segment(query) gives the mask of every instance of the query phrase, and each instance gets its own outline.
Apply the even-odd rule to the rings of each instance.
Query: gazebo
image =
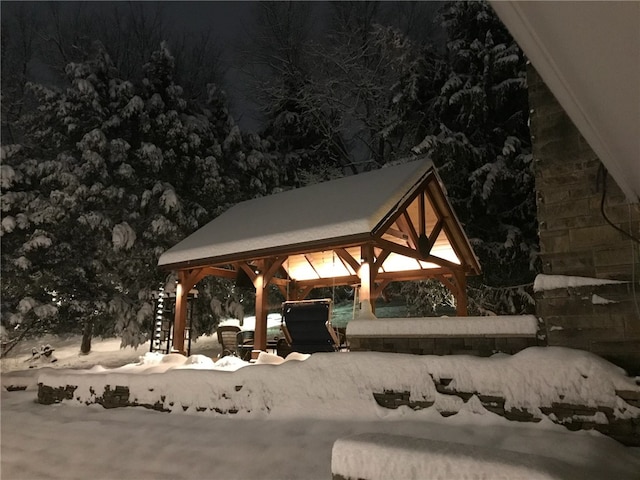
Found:
[[[241,270],[248,275],[256,289],[255,350],[266,350],[267,298],[265,291],[268,285],[276,285],[287,300],[304,300],[314,288],[342,285],[360,285],[361,312],[374,316],[375,300],[390,282],[437,278],[451,291],[456,301],[457,315],[467,315],[466,276],[480,274],[480,266],[460,223],[447,199],[443,185],[431,160],[422,159],[242,202],[234,206],[162,254],[159,260],[159,268],[177,273],[178,282],[176,296],[173,349],[183,352],[187,293],[205,276],[215,276],[236,279]]]

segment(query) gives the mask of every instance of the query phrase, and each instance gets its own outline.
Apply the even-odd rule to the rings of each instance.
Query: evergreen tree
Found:
[[[335,176],[336,169],[346,174],[374,168],[409,155],[411,148],[432,130],[433,116],[431,107],[442,80],[444,63],[432,47],[413,42],[391,23],[405,23],[402,10],[394,10],[376,2],[336,2],[331,4],[330,26],[326,38],[316,42],[310,39],[291,45],[292,37],[276,33],[298,31],[292,27],[284,29],[277,23],[272,36],[278,41],[270,54],[264,53],[260,60],[272,67],[273,75],[262,81],[267,123],[264,134],[273,139],[287,166],[313,174],[308,177],[320,180]]]
[[[443,9],[442,17],[448,36],[449,73],[435,104],[440,122],[439,128],[416,146],[415,152],[429,152],[441,174],[454,207],[481,261],[485,284],[499,286],[527,283],[532,280],[537,252],[537,231],[530,135],[528,128],[528,105],[525,60],[524,55],[486,2],[450,2]]]
[[[157,259],[162,252],[215,216],[250,189],[262,175],[264,192],[278,184],[277,174],[264,166],[268,163],[259,151],[265,146],[257,139],[246,149],[241,136],[226,110],[221,92],[211,85],[206,108],[200,108],[184,99],[182,89],[173,82],[174,60],[164,44],[144,67],[144,78],[138,82],[121,79],[105,51],[99,45],[89,61],[69,64],[66,71],[70,84],[65,90],[49,89],[37,84],[32,86],[40,108],[24,120],[26,140],[23,146],[3,147],[2,226],[3,321],[26,326],[37,323],[43,329],[68,329],[82,325],[87,339],[93,329],[99,334],[118,333],[125,345],[136,345],[144,341],[152,311],[151,292],[166,280],[157,269]],[[225,180],[228,175],[247,163],[246,173],[240,180]]]
[[[315,60],[312,55],[311,38],[314,14],[317,6],[312,3],[284,2],[262,2],[256,6],[256,19],[253,36],[244,42],[242,54],[247,64],[246,68],[253,80],[253,89],[261,103],[261,111],[263,118],[262,136],[269,140],[269,147],[275,154],[286,186],[299,186],[341,176],[340,168],[345,154],[340,151],[337,122],[338,118],[324,101],[316,95],[317,78]]]

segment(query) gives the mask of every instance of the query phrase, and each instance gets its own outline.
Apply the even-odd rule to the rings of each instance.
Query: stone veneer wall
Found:
[[[626,285],[596,289],[578,289],[538,293],[536,300],[537,312],[547,324],[548,343],[587,350],[603,356],[635,373],[640,373],[640,264],[640,249],[638,245],[608,224],[602,216],[600,209],[602,199],[601,162],[582,136],[534,69],[529,65],[528,75],[531,131],[533,146],[542,269],[544,274],[579,276],[627,281]],[[640,203],[630,204],[613,179],[609,177],[607,181],[605,211],[612,223],[640,238]],[[612,299],[619,303],[593,305],[590,300],[593,293]]]

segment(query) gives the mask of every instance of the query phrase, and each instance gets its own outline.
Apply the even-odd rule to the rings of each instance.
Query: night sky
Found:
[[[233,117],[244,129],[256,129],[260,125],[257,118],[256,106],[246,99],[247,82],[240,71],[241,67],[236,54],[236,47],[239,41],[246,37],[253,25],[258,2],[229,1],[211,2],[171,1],[169,2],[131,2],[139,3],[151,13],[160,4],[168,28],[178,34],[185,33],[197,35],[202,32],[210,32],[222,51],[222,57],[226,70],[223,87],[227,92]],[[80,6],[99,15],[109,14],[115,3],[123,7],[123,2],[53,2],[63,16],[69,16]],[[1,1],[0,6],[2,11],[3,27],[15,9],[28,7],[37,15],[46,18],[50,14],[51,2],[25,2]],[[33,80],[45,83],[55,83],[56,79],[54,74],[48,70],[46,59],[37,58],[30,63],[30,74]]]
[[[224,88],[227,92],[230,102],[230,108],[233,116],[243,129],[253,130],[259,128],[260,123],[256,105],[246,95],[247,80],[241,72],[241,67],[235,51],[238,42],[243,39],[252,28],[258,2],[244,1],[217,1],[213,2],[171,1],[161,3],[167,18],[176,31],[188,31],[193,33],[205,31],[210,31],[223,51],[223,60],[228,68],[224,80]]]

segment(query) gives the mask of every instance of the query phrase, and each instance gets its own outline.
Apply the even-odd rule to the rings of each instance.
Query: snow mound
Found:
[[[488,358],[467,356],[418,356],[377,352],[319,353],[307,356],[292,353],[286,360],[264,352],[254,364],[233,356],[226,356],[212,364],[198,357],[189,359],[179,354],[166,355],[158,364],[155,356],[144,356],[146,363],[100,372],[76,370],[42,372],[37,381],[52,387],[71,385],[77,386],[73,401],[92,401],[92,392],[102,392],[107,385],[127,386],[132,397],[142,404],[155,404],[161,398],[165,408],[177,410],[206,407],[212,416],[233,409],[238,415],[251,417],[267,415],[272,417],[311,416],[319,418],[376,418],[383,413],[373,394],[388,392],[406,392],[409,402],[432,402],[434,411],[458,412],[465,409],[475,413],[484,412],[483,407],[470,399],[467,405],[457,396],[439,392],[437,385],[447,385],[448,389],[477,395],[498,396],[504,400],[504,410],[525,409],[537,418],[542,418],[539,408],[559,403],[609,408],[617,418],[637,417],[640,409],[620,402],[615,390],[640,391],[633,380],[620,368],[590,353],[559,347],[532,347],[512,356],[497,356]],[[400,409],[392,412],[384,410],[386,416],[404,413]]]
[[[393,478],[399,478],[407,480],[453,480],[457,479],[474,480],[488,479],[497,480],[525,479],[530,480],[544,480],[569,478],[575,471],[567,464],[557,459],[545,458],[534,455],[481,446],[476,446],[426,439],[376,433],[367,433],[336,440],[333,446],[331,468],[334,475],[340,475],[345,478],[363,478],[369,480],[385,480]]]

